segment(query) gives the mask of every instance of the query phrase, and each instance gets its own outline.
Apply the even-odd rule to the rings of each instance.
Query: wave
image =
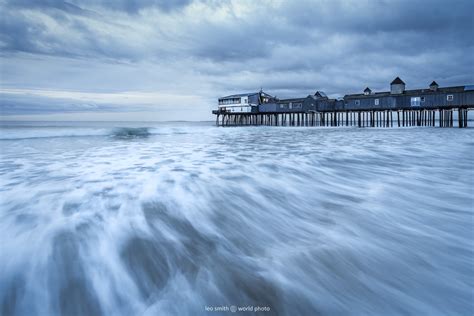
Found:
[[[187,134],[186,131],[167,128],[134,127],[95,128],[45,128],[34,127],[36,128],[7,128],[1,129],[0,136],[0,140],[19,140],[26,139],[49,138],[83,137],[107,136],[115,138],[144,138],[153,135],[180,134]]]
[[[146,127],[133,128],[127,127],[123,127],[121,128],[114,128],[111,133],[110,135],[114,137],[123,138],[136,138],[147,137],[151,135],[150,129]]]

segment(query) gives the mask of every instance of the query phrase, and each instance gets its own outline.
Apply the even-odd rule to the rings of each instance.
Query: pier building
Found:
[[[391,82],[389,91],[375,92],[367,86],[361,93],[347,94],[341,99],[329,98],[323,91],[317,91],[313,94],[301,98],[279,99],[261,90],[259,92],[227,96],[219,99],[218,109],[212,112],[216,115],[216,124],[221,126],[236,125],[317,126],[352,126],[367,127],[414,126],[429,126],[452,127],[456,121],[459,127],[467,127],[468,118],[468,111],[474,109],[474,85],[440,87],[435,81],[421,89],[406,90],[406,85],[401,78],[397,77]],[[454,111],[457,111],[457,120],[454,119]]]

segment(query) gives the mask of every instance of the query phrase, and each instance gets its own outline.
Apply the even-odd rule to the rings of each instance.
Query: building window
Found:
[[[425,102],[425,97],[421,97],[421,102]]]
[[[379,99],[375,99],[374,101],[374,105],[379,105]]]
[[[293,109],[301,109],[302,107],[302,103],[294,103],[293,105]]]
[[[360,105],[360,100],[355,100],[355,105],[358,105],[356,106]]]
[[[412,108],[414,106],[420,106],[421,100],[421,98],[419,97],[411,97],[411,104]]]
[[[447,101],[453,101],[453,95],[447,95]]]

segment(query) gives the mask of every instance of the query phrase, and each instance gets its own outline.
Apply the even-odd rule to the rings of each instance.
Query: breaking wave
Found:
[[[112,130],[111,135],[111,136],[123,138],[130,138],[147,137],[151,135],[149,128],[145,127],[132,128],[128,127],[123,127],[121,128],[116,128]]]

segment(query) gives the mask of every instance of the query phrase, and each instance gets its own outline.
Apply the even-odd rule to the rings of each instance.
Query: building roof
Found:
[[[406,84],[398,77],[396,77],[391,83],[391,85],[396,84]]]
[[[238,98],[246,96],[254,95],[258,93],[259,92],[253,92],[251,93],[244,93],[232,95],[221,97],[218,99]]]
[[[307,98],[306,97],[304,98],[298,98],[282,99],[278,100],[278,103],[282,103],[295,102],[305,102],[303,101]]]
[[[322,98],[327,98],[327,95],[322,91],[316,91],[316,94],[315,92],[314,96]]]
[[[368,87],[366,87],[364,91],[365,92],[371,92],[371,89]]]
[[[428,89],[423,89],[405,90],[403,94],[392,95],[390,91],[382,92],[376,92],[369,95],[359,94],[349,94],[344,96],[344,99],[353,99],[374,98],[392,96],[397,97],[395,96],[414,95],[428,95],[448,93],[457,93],[465,91],[465,86],[455,86],[451,87],[447,87],[439,88],[435,91]]]
[[[433,86],[440,86],[435,82],[437,81],[433,81],[430,85],[430,87]]]
[[[232,95],[221,97],[218,99],[223,99],[238,98],[242,97],[255,95],[260,94],[264,94],[261,96],[270,97],[268,98],[272,98],[274,97],[262,91],[260,91],[258,92],[244,93]]]

